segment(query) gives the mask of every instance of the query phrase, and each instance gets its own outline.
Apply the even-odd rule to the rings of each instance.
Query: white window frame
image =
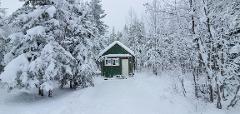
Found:
[[[119,58],[112,58],[112,66],[119,66],[120,65],[119,62]],[[113,65],[113,63],[115,60],[115,65]]]
[[[105,58],[104,62],[105,60],[105,66],[111,66],[111,58]],[[107,63],[107,61],[108,61],[108,62]]]
[[[116,66],[120,66],[120,63],[119,58],[105,58],[104,62],[105,60],[105,66]],[[117,64],[113,65],[113,64],[115,60],[115,63]],[[107,63],[107,61],[108,61],[108,62]]]

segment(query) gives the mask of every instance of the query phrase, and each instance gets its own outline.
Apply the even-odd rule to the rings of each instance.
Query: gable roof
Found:
[[[98,59],[100,57],[106,52],[110,49],[115,45],[117,44],[128,52],[134,56],[134,52],[131,50],[126,46],[120,42],[119,41],[115,41],[107,47],[103,50],[102,50],[98,56]]]

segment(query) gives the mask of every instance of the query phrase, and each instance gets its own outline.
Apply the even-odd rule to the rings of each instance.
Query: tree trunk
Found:
[[[183,91],[184,98],[185,96],[186,98],[186,93],[187,93],[184,85],[184,81],[185,80],[181,79],[181,83]]]
[[[73,81],[71,79],[70,84],[70,89],[73,89]]]
[[[198,71],[197,73],[198,69],[197,71],[195,67],[193,73],[193,78],[195,91],[195,97],[198,98],[199,98],[198,94],[198,90],[197,77],[198,73],[197,75]]]
[[[205,24],[206,24],[207,33],[209,36],[208,35],[209,45],[211,46],[207,46],[208,50],[207,49],[208,53],[207,51],[208,58],[208,62],[204,64],[208,64],[204,66],[206,67],[207,70],[208,68],[207,73],[208,82],[209,90],[209,98],[210,102],[214,102],[214,92],[212,84],[212,79],[214,76],[214,74],[212,72],[214,71],[213,64],[213,53],[214,49],[213,44],[213,37],[211,27],[209,15],[209,10],[208,6],[207,8],[208,4],[205,0],[203,0],[203,4],[204,4],[203,8],[206,19],[207,19]]]
[[[153,70],[154,75],[158,76],[156,75],[158,75],[157,70],[158,69],[154,67]]]
[[[50,90],[48,92],[48,97],[52,97],[53,96],[53,92],[54,91]]]
[[[214,101],[213,92],[213,88],[211,84],[209,84],[209,100],[212,104]]]
[[[42,96],[40,95],[42,95],[40,87],[38,89],[38,95]]]
[[[195,66],[198,68],[194,68],[193,74],[193,78],[195,91],[195,97],[198,98],[199,98],[198,91],[199,91],[198,88],[199,88],[197,83],[197,79],[199,74],[198,75],[199,71],[200,65],[202,61],[202,60],[201,56],[202,57],[201,53],[199,53],[200,52],[200,48],[199,48],[200,46],[199,41],[197,42],[198,52],[198,55],[199,59],[198,57],[199,66]],[[195,27],[195,21],[194,14],[196,10],[195,9],[195,0],[189,0],[189,2],[190,8],[192,12],[191,19],[191,31],[193,35],[194,38],[196,34]],[[199,40],[200,40],[201,39],[197,39]]]
[[[39,93],[38,93],[40,96],[44,96],[44,93],[43,88],[42,90],[40,86],[39,89]]]
[[[218,109],[222,109],[221,99],[220,88],[218,83],[217,86],[217,107]]]
[[[194,14],[192,14],[191,17],[191,26],[192,24],[191,28],[192,34],[196,35],[194,34],[196,34],[195,29],[195,23]],[[193,13],[195,12],[194,3],[196,1],[192,0],[189,0],[190,8]]]
[[[240,89],[240,84],[237,88],[237,90],[236,90],[234,98],[233,98],[228,106],[228,109],[230,107],[234,107],[237,103],[240,98],[238,95],[238,93]]]
[[[225,96],[224,85],[221,85],[220,88],[220,93],[222,93],[222,98],[225,102],[227,100]]]

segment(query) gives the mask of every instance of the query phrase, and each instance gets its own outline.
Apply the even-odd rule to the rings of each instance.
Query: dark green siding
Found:
[[[103,76],[110,77],[116,76],[117,75],[121,75],[122,69],[121,65],[121,61],[120,59],[119,63],[120,61],[119,66],[104,66],[104,62],[103,61],[103,66],[102,73],[103,71]]]
[[[132,57],[126,57],[128,58],[124,57],[122,58],[118,57],[119,59],[119,66],[105,66],[105,64],[104,60],[102,61],[101,62],[101,70],[102,76],[108,77],[112,77],[117,75],[121,75],[122,73],[122,65],[121,60],[124,59],[128,59],[129,61],[129,73],[133,74],[135,69],[135,58],[132,54]],[[117,44],[115,45],[110,49],[102,55],[102,56],[110,54],[130,54],[131,56],[131,53],[130,53],[123,48]]]

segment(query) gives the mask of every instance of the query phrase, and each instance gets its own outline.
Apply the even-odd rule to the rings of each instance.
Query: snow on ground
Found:
[[[88,88],[74,91],[67,89],[62,90],[58,90],[56,95],[52,98],[42,98],[38,96],[25,93],[21,93],[17,92],[8,93],[0,86],[0,106],[0,114],[239,114],[238,110],[230,112],[222,110],[218,110],[212,105],[206,105],[205,103],[188,98],[184,97],[180,94],[176,93],[172,86],[174,82],[170,76],[165,75],[157,77],[152,75],[148,73],[142,73],[137,75],[133,78],[123,79],[115,79],[105,80],[99,77],[95,78],[95,87]],[[198,107],[195,105],[198,104]]]

